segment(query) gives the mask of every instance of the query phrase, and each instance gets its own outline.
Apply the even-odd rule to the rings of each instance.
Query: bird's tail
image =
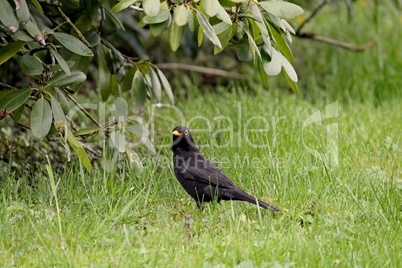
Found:
[[[273,212],[280,212],[280,209],[277,208],[271,205],[260,200],[258,200],[258,204],[259,206],[269,210]],[[256,200],[255,198],[253,203],[252,201],[251,203],[256,204]]]
[[[267,203],[257,199],[253,197],[242,191],[241,192],[237,192],[235,196],[237,197],[232,200],[237,200],[244,201],[257,205],[257,204],[261,207],[265,209],[269,210],[273,212],[278,212],[281,210]]]

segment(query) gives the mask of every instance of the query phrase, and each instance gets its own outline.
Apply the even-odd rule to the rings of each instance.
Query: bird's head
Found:
[[[174,150],[177,148],[188,149],[192,148],[196,148],[194,141],[190,133],[189,129],[185,126],[178,126],[173,129],[172,135],[173,133],[173,141],[172,150]]]

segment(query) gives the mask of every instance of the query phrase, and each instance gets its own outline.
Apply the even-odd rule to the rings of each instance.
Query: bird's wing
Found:
[[[182,175],[185,179],[194,180],[204,184],[213,186],[217,186],[221,188],[230,188],[237,187],[230,179],[226,174],[221,171],[221,170],[211,163],[209,163],[210,165],[204,168],[200,167],[188,167],[182,171]]]

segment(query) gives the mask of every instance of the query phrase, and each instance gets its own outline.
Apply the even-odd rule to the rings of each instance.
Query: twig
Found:
[[[0,131],[0,136],[3,141],[7,146],[9,151],[11,151],[15,156],[16,154],[17,153],[15,149],[6,138],[1,130]]]
[[[323,0],[323,2],[315,8],[308,18],[302,22],[296,31],[295,35],[300,38],[310,39],[321,42],[336,46],[353,51],[362,51],[370,48],[376,45],[378,43],[374,42],[370,42],[362,45],[357,45],[340,41],[330,38],[321,36],[314,33],[302,33],[301,31],[305,25],[313,19],[318,13],[328,2],[328,0]]]
[[[101,128],[101,126],[100,124],[87,110],[73,97],[71,95],[66,89],[62,88],[65,92],[65,93],[70,100],[73,101],[76,106],[92,121],[100,128]]]
[[[39,48],[35,48],[29,51],[29,55],[32,55],[40,51],[47,50],[50,48],[46,47],[37,47]],[[57,46],[60,47],[62,46]]]
[[[142,12],[144,11],[144,9],[133,5],[130,5],[129,8],[137,11]]]
[[[67,22],[69,21],[65,21],[59,24],[54,28],[53,27],[53,31],[55,31],[61,27],[65,24],[69,23]]]
[[[73,120],[69,117],[67,116],[65,116],[66,120],[70,123],[71,127],[74,131],[77,131],[78,128],[77,127]]]
[[[102,31],[104,22],[106,19],[105,8],[103,7],[101,7],[101,18],[98,29],[97,30],[99,35],[101,36]]]
[[[61,6],[61,3],[59,1],[47,0],[38,0],[39,3],[40,1],[40,3],[52,6]]]
[[[90,48],[92,47],[86,39],[79,30],[71,21],[68,16],[64,13],[60,7],[61,6],[57,6],[57,9],[61,15],[68,23],[73,29],[79,37],[82,42],[87,46]]]
[[[302,29],[311,19],[315,17],[322,8],[327,4],[327,0],[323,0],[323,1],[320,5],[315,8],[308,18],[303,21],[300,25],[296,31],[296,35],[299,35]]]
[[[5,108],[1,110],[0,113],[0,121],[4,119],[8,114],[7,109]]]
[[[102,126],[97,129],[95,129],[87,133],[79,135],[77,135],[77,137],[81,137],[82,139],[86,139],[85,138],[93,135],[100,132],[101,131],[105,129],[118,123],[118,121],[117,120],[113,120],[109,122],[103,126]]]
[[[250,79],[249,75],[245,75],[235,72],[231,72],[219,69],[210,68],[206,67],[191,65],[179,63],[160,63],[155,65],[161,69],[178,69],[197,72],[211,75],[228,77],[238,79]]]
[[[0,82],[0,87],[5,88],[11,89],[15,89],[17,88],[10,85]]]
[[[326,37],[321,36],[313,33],[303,33],[296,36],[303,38],[311,39],[317,41],[337,46],[346,49],[353,51],[362,51],[370,48],[376,45],[377,44],[375,41],[371,42],[361,45],[357,45],[340,41]]]

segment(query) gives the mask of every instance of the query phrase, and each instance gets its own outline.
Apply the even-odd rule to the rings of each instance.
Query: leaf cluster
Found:
[[[148,59],[125,55],[113,40],[115,31],[125,31],[126,26],[138,30],[141,26],[156,37],[167,31],[170,48],[175,52],[182,44],[185,27],[197,35],[198,46],[202,45],[204,39],[210,41],[214,46],[214,55],[229,47],[236,49],[238,58],[243,61],[250,61],[257,67],[264,83],[268,85],[268,76],[278,75],[282,70],[292,89],[296,92],[297,75],[291,64],[293,57],[288,44],[292,42],[291,34],[295,32],[287,21],[303,13],[300,7],[288,2],[276,0],[257,1],[233,0],[162,1],[158,0],[123,0],[118,2],[113,0],[85,1],[63,0],[59,1],[31,0],[0,1],[0,65],[6,66],[12,62],[17,62],[25,80],[21,87],[7,81],[0,87],[0,109],[11,115],[15,124],[23,125],[22,118],[25,118],[25,128],[30,129],[36,138],[56,136],[68,151],[72,148],[86,168],[90,171],[91,165],[82,141],[85,137],[103,132],[107,133],[118,152],[134,155],[134,150],[127,145],[123,134],[125,129],[137,135],[146,147],[152,151],[152,147],[141,125],[130,120],[129,110],[135,115],[141,115],[145,108],[147,98],[153,98],[160,102],[164,90],[170,102],[175,103],[171,86],[162,71]],[[102,101],[106,102],[112,96],[115,100],[115,107],[127,107],[123,114],[118,114],[111,122],[100,122],[79,103],[74,95],[85,92],[81,88],[90,74],[95,78]],[[79,129],[68,115],[67,108],[71,106],[93,122],[93,126]],[[91,72],[90,66],[96,66],[96,72]],[[119,115],[124,119],[119,121]]]

